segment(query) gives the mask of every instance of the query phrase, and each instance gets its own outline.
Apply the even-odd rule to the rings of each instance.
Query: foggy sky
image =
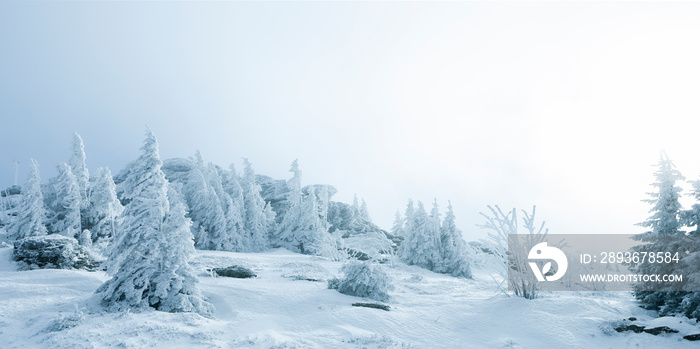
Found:
[[[459,225],[468,240],[484,237],[475,225],[488,204],[527,209],[537,203],[539,219],[545,219],[552,233],[632,233],[642,231],[632,225],[647,218],[649,206],[643,203],[662,147],[686,177],[697,180],[700,170],[697,136],[700,87],[699,3],[643,3],[315,2],[0,2],[0,187],[14,182],[14,160],[20,161],[20,185],[26,178],[30,156],[38,160],[44,183],[56,173],[55,164],[67,160],[73,131],[83,136],[90,171],[106,165],[115,173],[138,156],[146,125],[158,136],[162,158],[187,157],[200,150],[205,160],[226,167],[232,162],[241,170],[243,156],[250,159],[257,173],[286,180],[290,163],[298,157],[304,184],[332,184],[340,191],[333,199],[350,203],[354,194],[366,199],[372,219],[389,230],[396,208],[403,212],[407,198],[423,201],[428,209],[435,197],[443,210],[451,199]]]

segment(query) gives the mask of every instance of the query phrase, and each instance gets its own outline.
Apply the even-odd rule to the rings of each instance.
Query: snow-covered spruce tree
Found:
[[[395,214],[395,219],[391,229],[391,234],[394,236],[403,236],[404,234],[404,221],[399,211],[397,210]]]
[[[431,270],[435,269],[439,260],[439,250],[440,246],[439,239],[439,228],[436,229],[435,220],[429,217],[422,203],[418,201],[418,208],[415,213],[411,212],[412,208],[412,202],[407,209],[407,222],[405,234],[405,238],[400,248],[399,255],[401,260],[410,265],[414,265]],[[410,225],[408,221],[409,214],[411,216]]]
[[[83,211],[88,207],[89,201],[88,195],[89,185],[89,173],[86,164],[86,158],[84,150],[84,145],[81,137],[77,132],[73,134],[72,149],[71,157],[69,161],[69,165],[77,183],[79,194],[81,199],[80,203],[80,207]]]
[[[46,235],[47,230],[43,223],[46,216],[46,212],[44,205],[43,195],[41,189],[41,182],[38,164],[34,159],[30,159],[30,172],[27,180],[21,191],[21,198],[17,210],[18,214],[8,227],[7,231],[10,237],[16,239],[21,239],[32,236]]]
[[[190,226],[192,222],[186,216],[186,206],[176,190],[168,189],[168,196],[170,208],[164,222],[164,234],[160,235],[161,252],[159,264],[163,270],[154,280],[155,289],[149,301],[158,300],[153,307],[161,311],[176,312],[196,312],[206,316],[212,315],[214,309],[212,305],[203,299],[197,285],[198,281],[189,263],[190,258],[195,252]]]
[[[162,163],[158,154],[158,143],[152,132],[148,129],[141,156],[132,164],[128,175],[124,181],[124,197],[129,200],[123,212],[123,220],[113,241],[108,272],[114,276],[98,288],[95,294],[109,310],[152,307],[158,310],[174,312],[196,312],[206,316],[212,314],[212,306],[203,300],[196,285],[196,279],[188,264],[188,259],[194,251],[191,233],[189,229],[190,222],[185,216],[185,208],[172,190],[168,193],[168,184],[161,169]],[[174,204],[170,207],[169,198]]]
[[[69,165],[65,163],[61,163],[57,165],[58,175],[52,182],[56,196],[55,201],[50,207],[52,211],[50,221],[49,232],[55,233],[70,237],[77,239],[79,234],[82,232],[81,227],[81,198],[78,185]]]
[[[448,202],[448,211],[443,222],[440,230],[441,258],[440,272],[448,274],[457,277],[462,277],[471,278],[471,268],[469,260],[467,245],[462,237],[462,233],[456,226],[455,221],[455,217],[451,203]]]
[[[212,250],[231,250],[230,240],[226,228],[226,220],[223,209],[220,201],[212,187],[208,185],[206,178],[199,168],[194,168],[189,174],[187,184],[183,189],[189,208],[189,218],[191,218],[194,224],[195,239],[197,247],[201,249]]]
[[[389,300],[389,296],[388,291],[393,290],[392,279],[383,269],[381,265],[373,262],[351,261],[343,265],[342,270],[344,277],[343,279],[333,279],[329,280],[328,287],[332,289],[336,289],[341,293],[353,296],[361,297],[365,297],[384,302]]]
[[[317,202],[317,198],[314,188],[310,186],[308,195],[302,199],[302,206],[294,205],[288,210],[280,227],[278,243],[282,246],[294,251],[304,254],[311,254],[322,255],[330,257],[335,257],[338,253],[337,245],[335,239],[328,231],[328,223],[323,221],[319,213]]]
[[[700,180],[696,180],[691,182],[693,189],[689,195],[695,199],[696,203],[688,210],[682,212],[682,220],[684,224],[695,229],[690,232],[686,238],[685,248],[689,253],[683,255],[676,270],[680,274],[687,278],[686,290],[700,290]],[[678,305],[676,312],[684,315],[690,318],[700,319],[700,292],[689,292],[682,295],[682,299]]]
[[[91,178],[91,182],[89,188],[89,195],[90,201],[84,221],[87,223],[87,226],[91,233],[91,238],[93,242],[100,246],[104,245],[110,241],[116,230],[123,207],[119,201],[116,192],[116,187],[109,168],[98,168],[97,173]]]
[[[230,239],[231,246],[233,251],[243,252],[247,250],[244,240],[244,200],[242,187],[240,185],[239,178],[232,163],[229,171],[221,171],[222,187],[228,196],[228,200],[231,200],[227,203],[226,220],[226,224]]]
[[[646,243],[634,247],[630,250],[639,252],[676,251],[685,251],[686,247],[682,246],[682,239],[668,238],[669,236],[683,234],[681,219],[681,205],[679,201],[681,189],[675,182],[684,179],[665,152],[661,151],[660,159],[657,165],[657,170],[654,175],[655,181],[652,185],[657,190],[649,193],[650,198],[643,200],[653,206],[649,212],[653,214],[646,221],[636,224],[650,229],[636,238]],[[657,283],[651,284],[640,283],[635,286],[635,296],[645,308],[659,310],[662,315],[677,313],[679,305],[687,294],[686,292],[650,291],[650,289],[664,288]],[[677,266],[673,263],[645,263],[632,266],[632,270],[639,274],[673,274]]]
[[[368,221],[372,220],[370,218],[368,208],[365,200],[363,197],[359,212],[360,216],[360,219],[364,221]]]
[[[274,215],[260,194],[262,188],[256,182],[256,178],[255,173],[248,159],[244,159],[244,174],[241,185],[244,199],[244,240],[248,250],[252,252],[261,251],[265,250],[269,248],[269,237],[275,226]]]
[[[280,223],[273,234],[273,245],[278,246],[282,246],[294,250],[293,246],[295,242],[292,232],[297,229],[297,225],[301,217],[302,198],[301,183],[301,171],[298,165],[298,160],[294,160],[290,167],[289,172],[293,172],[293,176],[286,183],[288,190],[286,199],[288,206]]]

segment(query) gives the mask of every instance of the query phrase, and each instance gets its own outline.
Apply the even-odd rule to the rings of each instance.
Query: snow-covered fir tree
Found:
[[[176,190],[168,189],[168,196],[170,208],[165,218],[163,232],[160,236],[160,259],[158,264],[163,272],[156,276],[154,280],[155,289],[150,299],[152,306],[158,310],[172,312],[196,312],[209,317],[215,308],[203,298],[197,285],[198,281],[193,270],[188,263],[195,251],[190,226],[192,222],[186,216],[186,206]]]
[[[647,232],[640,235],[637,239],[646,243],[633,247],[632,251],[643,252],[670,251],[685,251],[680,239],[669,239],[668,236],[681,234],[685,233],[681,230],[682,224],[680,219],[681,211],[681,205],[679,201],[681,189],[675,182],[685,179],[662,150],[655,174],[655,181],[652,185],[657,190],[647,194],[651,197],[643,201],[652,204],[652,208],[649,212],[653,214],[645,221],[637,225],[649,228]],[[683,295],[676,292],[656,291],[649,291],[649,284],[640,283],[635,286],[635,295],[642,303],[646,307],[650,309],[660,309],[664,312],[672,313],[674,307],[666,305],[679,303]],[[644,263],[632,267],[633,271],[640,274],[672,274],[676,265],[664,263]],[[658,289],[654,284],[651,288]]]
[[[656,165],[659,168],[655,174],[656,181],[651,185],[658,190],[647,193],[651,198],[643,200],[653,205],[652,209],[648,212],[653,213],[646,221],[636,224],[640,226],[650,228],[648,233],[657,234],[676,234],[680,232],[681,223],[679,217],[681,206],[679,199],[682,188],[676,185],[676,181],[685,179],[677,169],[673,163],[668,157],[665,152],[661,152],[660,162]]]
[[[57,165],[58,175],[52,182],[55,194],[55,201],[51,204],[52,215],[49,228],[51,233],[56,233],[73,238],[77,238],[82,231],[81,226],[81,202],[80,189],[69,165],[65,163],[61,163]]]
[[[431,219],[428,215],[422,203],[418,201],[418,209],[414,212],[410,212],[412,209],[412,203],[407,210],[407,222],[405,230],[405,238],[399,250],[399,258],[409,265],[416,265],[430,270],[434,270],[439,259],[439,230],[436,230],[435,219]],[[408,223],[409,217],[411,217],[409,225]]]
[[[307,196],[303,197],[301,206],[295,204],[291,206],[284,218],[278,229],[278,243],[282,246],[291,250],[305,254],[310,254],[325,255],[331,257],[337,254],[337,244],[334,237],[328,231],[328,223],[321,218],[320,212],[318,204],[318,199],[313,186],[311,186]]]
[[[245,251],[244,234],[244,202],[243,191],[237,174],[234,165],[231,163],[229,171],[222,171],[221,175],[222,181],[222,188],[227,195],[230,202],[227,203],[228,209],[226,213],[226,224],[230,239],[232,250],[240,252]]]
[[[414,204],[412,199],[409,199],[404,213],[404,234],[409,231],[413,231],[414,221],[415,209]]]
[[[205,176],[200,168],[196,168],[190,171],[186,186],[183,189],[189,209],[189,216],[194,223],[194,231],[197,248],[211,250],[231,250],[230,239],[227,231],[226,222],[226,218],[221,203],[215,191],[209,184]]]
[[[194,274],[188,264],[188,259],[194,251],[191,233],[189,228],[190,222],[185,216],[185,208],[173,190],[168,191],[168,184],[161,169],[162,163],[158,154],[158,143],[152,132],[148,129],[141,156],[131,166],[130,171],[124,181],[124,197],[129,201],[123,212],[123,221],[113,242],[108,270],[113,277],[98,288],[96,294],[104,306],[112,310],[153,307],[158,310],[174,312],[196,312],[206,316],[212,314],[212,306],[202,298],[197,287]],[[171,209],[169,200],[174,202]]]
[[[123,210],[123,207],[117,197],[116,188],[111,172],[108,168],[98,168],[97,173],[90,179],[89,194],[90,202],[84,219],[91,234],[92,241],[100,245],[100,242],[108,243],[114,234],[119,223],[119,218]]]
[[[244,174],[241,183],[241,187],[243,192],[244,204],[243,219],[244,217],[244,240],[248,251],[262,251],[269,248],[269,237],[274,228],[274,214],[265,202],[260,194],[261,188],[256,182],[256,178],[255,173],[248,159],[244,159]]]
[[[83,141],[80,135],[77,132],[73,134],[72,149],[71,157],[69,161],[69,165],[77,183],[79,194],[81,199],[80,204],[80,208],[83,210],[87,208],[89,203],[88,193],[89,187],[89,172],[87,167]]]
[[[210,163],[207,167],[207,184],[211,189],[221,211],[221,217],[223,220],[223,224],[222,229],[225,241],[219,244],[220,249],[229,251],[233,250],[232,242],[236,240],[232,235],[238,232],[232,229],[231,228],[231,219],[229,215],[236,215],[231,209],[232,200],[223,188],[223,179],[222,175],[223,169]]]
[[[363,197],[359,212],[360,216],[360,219],[364,221],[368,221],[372,220],[370,218],[368,208],[365,200]]]
[[[298,163],[298,159],[295,159],[291,165],[289,172],[293,172],[293,176],[287,182],[287,186],[289,190],[287,197],[287,201],[289,202],[290,206],[295,205],[301,206],[302,201],[301,180],[302,173],[299,167]]]
[[[404,221],[398,209],[395,214],[395,218],[390,233],[394,236],[403,236],[404,234]]]
[[[43,223],[46,217],[46,213],[43,196],[41,189],[41,182],[38,164],[34,159],[30,159],[30,172],[27,180],[21,191],[21,198],[17,210],[18,214],[8,227],[7,229],[9,236],[15,239],[22,239],[27,237],[45,235],[47,230]]]
[[[695,199],[695,202],[690,209],[682,212],[683,222],[689,227],[695,228],[689,232],[684,245],[689,254],[683,254],[678,266],[675,271],[687,278],[686,290],[700,290],[700,180],[696,180],[691,182],[693,189],[689,195]],[[700,319],[700,292],[690,292],[678,293],[677,301],[673,304],[678,306],[671,312],[682,314],[690,318]],[[669,304],[665,306],[669,309]]]
[[[470,278],[472,274],[470,265],[467,245],[462,237],[462,233],[456,226],[455,221],[455,217],[451,203],[448,202],[448,211],[442,223],[440,230],[441,257],[440,272],[452,275],[453,276]]]

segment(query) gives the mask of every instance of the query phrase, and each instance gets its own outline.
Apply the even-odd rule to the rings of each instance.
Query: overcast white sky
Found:
[[[443,208],[450,199],[467,240],[484,236],[475,226],[487,204],[526,208],[537,203],[540,218],[546,219],[552,233],[589,233],[640,232],[633,224],[648,217],[645,199],[660,149],[665,149],[686,177],[696,179],[700,173],[700,44],[700,3],[643,3],[315,2],[101,2],[2,2],[0,11],[0,187],[13,184],[13,160],[20,160],[20,184],[25,181],[29,157],[39,160],[44,181],[55,174],[55,163],[68,160],[72,131],[82,134],[91,171],[107,165],[116,173],[138,156],[146,123],[159,138],[162,158],[191,156],[198,148],[206,160],[225,166],[249,157],[258,173],[286,179],[290,162],[298,157],[305,184],[328,183],[340,189],[335,199],[350,202],[354,193],[367,200],[372,218],[388,230],[397,207],[403,211],[407,197],[429,203],[436,197]]]

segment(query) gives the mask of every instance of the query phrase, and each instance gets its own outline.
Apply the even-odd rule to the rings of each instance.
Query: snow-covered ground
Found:
[[[215,319],[207,319],[195,314],[149,311],[138,313],[105,313],[90,298],[95,289],[109,277],[102,272],[63,270],[17,271],[11,258],[11,248],[3,247],[0,251],[0,348],[98,348],[111,346],[127,348],[161,347],[166,348],[532,348],[605,348],[650,347],[698,348],[698,343],[682,340],[683,335],[700,332],[700,326],[683,318],[653,318],[654,313],[639,308],[629,293],[552,293],[533,301],[497,294],[488,271],[474,270],[474,280],[458,279],[401,264],[386,268],[394,280],[395,290],[391,291],[390,311],[353,307],[351,303],[372,301],[342,294],[327,288],[325,280],[337,275],[342,264],[317,257],[295,254],[282,249],[264,253],[240,253],[199,251],[192,263],[198,272],[201,290],[216,307]],[[610,324],[631,316],[637,317],[640,324],[664,326],[676,323],[681,333],[655,336],[644,333],[616,333]],[[255,279],[235,279],[211,276],[205,269],[233,264],[248,266],[259,275]]]

